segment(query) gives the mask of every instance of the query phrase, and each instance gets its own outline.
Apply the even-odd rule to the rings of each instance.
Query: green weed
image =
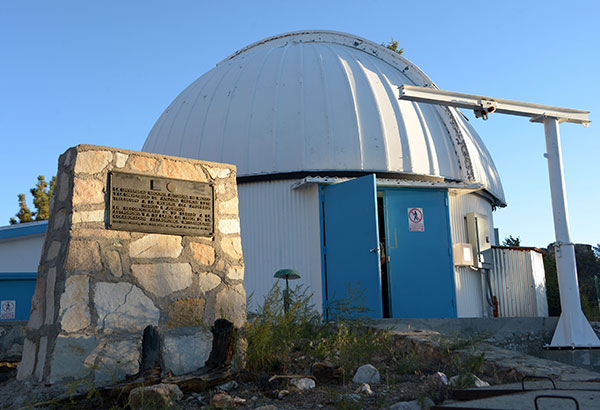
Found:
[[[248,343],[246,354],[248,370],[258,372],[269,372],[285,370],[290,360],[289,356],[292,351],[315,336],[316,328],[320,321],[320,317],[310,302],[312,295],[308,295],[305,287],[299,286],[290,291],[289,297],[290,305],[287,315],[283,311],[283,295],[277,281],[267,295],[263,304],[255,314],[249,314],[249,319],[246,325],[245,332]]]

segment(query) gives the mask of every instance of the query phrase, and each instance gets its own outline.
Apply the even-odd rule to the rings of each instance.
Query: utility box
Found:
[[[472,244],[468,243],[457,243],[453,245],[454,265],[457,266],[473,266],[475,262],[474,257]]]
[[[475,257],[475,262],[474,266],[481,268],[484,261],[483,252],[491,248],[491,241],[489,225],[487,216],[473,212],[466,215],[468,241],[472,246]]]

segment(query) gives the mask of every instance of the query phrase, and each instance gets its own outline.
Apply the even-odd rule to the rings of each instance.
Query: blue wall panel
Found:
[[[0,301],[7,301],[9,300],[16,301],[15,314],[15,318],[11,320],[28,320],[29,318],[33,294],[34,294],[36,283],[36,273],[0,273]]]

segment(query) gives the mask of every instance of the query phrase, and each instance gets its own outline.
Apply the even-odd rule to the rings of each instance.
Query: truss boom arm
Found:
[[[448,91],[431,88],[408,85],[403,85],[399,87],[400,93],[400,99],[413,101],[452,106],[488,113],[494,112],[529,117],[536,122],[542,122],[544,117],[556,118],[561,122],[569,122],[587,125],[590,122],[589,117],[589,111],[585,111],[509,100]]]

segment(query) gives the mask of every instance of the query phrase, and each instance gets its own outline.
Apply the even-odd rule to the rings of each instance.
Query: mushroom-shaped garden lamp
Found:
[[[287,314],[289,309],[290,300],[289,299],[289,280],[295,280],[300,278],[298,272],[292,269],[281,269],[275,273],[274,277],[278,279],[285,279],[286,283],[286,288],[285,288],[283,297],[284,301],[284,313]]]

